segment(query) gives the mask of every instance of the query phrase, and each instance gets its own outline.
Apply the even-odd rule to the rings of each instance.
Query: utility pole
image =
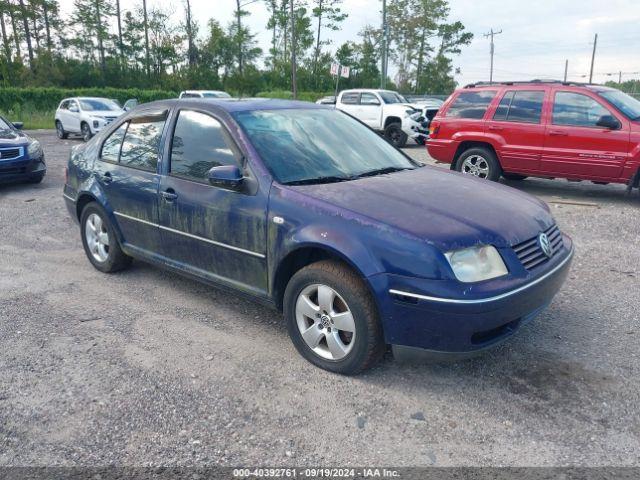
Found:
[[[594,67],[595,57],[597,44],[598,34],[596,33],[595,35],[593,49],[591,63],[589,79],[589,84],[592,84]]]
[[[619,71],[619,79],[618,84],[621,84],[622,82],[622,71]]]
[[[502,33],[502,30],[496,31],[494,32],[493,28],[491,28],[490,32],[483,35],[486,39],[490,37],[491,41],[490,42],[490,56],[491,60],[490,65],[490,83],[493,83],[493,76],[494,54],[494,36]]]
[[[380,88],[385,90],[386,86],[387,75],[388,61],[387,57],[388,49],[388,28],[386,16],[386,0],[382,0],[382,47],[381,62],[382,60],[381,69],[381,75]]]
[[[568,70],[568,60],[569,59],[565,60],[564,78],[564,80],[565,84],[567,82]]]
[[[290,6],[291,28],[291,53],[292,75],[292,95],[294,100],[297,99],[297,75],[296,68],[297,70],[296,59],[296,19],[294,15],[294,0],[290,0]]]

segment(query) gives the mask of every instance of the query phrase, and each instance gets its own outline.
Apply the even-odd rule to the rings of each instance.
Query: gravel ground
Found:
[[[68,216],[62,201],[63,170],[70,148],[78,140],[58,141],[51,131],[37,131],[48,157],[49,174],[41,185],[0,186],[0,465],[290,465],[495,466],[640,465],[640,359],[637,346],[640,335],[640,248],[639,197],[627,198],[623,187],[536,180],[510,183],[550,202],[559,225],[573,237],[578,251],[570,278],[549,309],[506,344],[478,358],[457,363],[400,364],[388,356],[379,367],[353,379],[324,372],[303,361],[289,341],[280,315],[266,308],[139,262],[126,272],[107,276],[96,271],[83,255],[78,228]],[[407,148],[407,153],[428,161],[424,148]]]

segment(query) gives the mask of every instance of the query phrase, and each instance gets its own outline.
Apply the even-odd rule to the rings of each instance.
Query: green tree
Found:
[[[321,36],[323,28],[332,31],[338,31],[342,22],[347,18],[347,14],[342,12],[340,8],[343,0],[313,0],[312,16],[316,19],[317,23],[316,30],[316,40],[313,58],[313,69],[314,75],[317,75],[319,66],[318,63],[321,52],[321,46],[331,44],[330,40],[321,41]]]

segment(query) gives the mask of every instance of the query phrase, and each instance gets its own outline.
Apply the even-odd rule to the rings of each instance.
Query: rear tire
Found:
[[[102,207],[94,201],[85,206],[82,212],[80,223],[82,241],[85,252],[89,260],[96,269],[104,273],[110,273],[125,269],[130,266],[132,259],[122,251],[113,227],[106,213]]]
[[[388,142],[392,144],[395,148],[401,148],[405,146],[408,138],[407,134],[403,132],[400,123],[391,123],[385,128],[384,135]]]
[[[515,181],[520,181],[524,180],[529,177],[525,176],[527,175],[522,175],[513,173],[509,173],[503,172],[502,175],[505,179]]]
[[[56,128],[56,132],[59,139],[67,139],[68,137],[68,133],[66,132],[65,131],[63,126],[61,122],[56,120],[55,124]]]
[[[285,319],[288,331],[294,345],[300,354],[311,363],[326,370],[345,375],[354,375],[374,365],[384,355],[385,347],[382,330],[376,306],[371,294],[361,278],[344,264],[334,261],[321,261],[303,268],[292,277],[285,290],[283,306]]]
[[[493,181],[497,181],[500,177],[502,173],[502,169],[498,160],[494,152],[488,148],[484,147],[473,147],[464,151],[458,158],[456,165],[456,170],[464,174],[472,175],[476,177]]]

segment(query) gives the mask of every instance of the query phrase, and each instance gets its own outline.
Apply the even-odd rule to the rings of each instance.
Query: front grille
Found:
[[[555,224],[544,232],[547,236],[550,242],[551,248],[551,256],[547,256],[543,251],[539,242],[539,235],[533,238],[514,246],[513,249],[526,270],[531,270],[546,263],[558,253],[562,246],[562,236],[561,232],[557,226]]]
[[[23,147],[10,147],[8,148],[0,148],[0,160],[9,160],[18,158],[23,155]]]

